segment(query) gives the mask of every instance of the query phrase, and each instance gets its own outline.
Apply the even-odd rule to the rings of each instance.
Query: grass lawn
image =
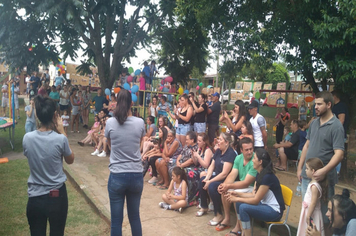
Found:
[[[0,220],[1,224],[0,231],[0,235],[30,235],[26,214],[27,194],[27,181],[29,174],[29,167],[26,159],[16,160],[4,164],[0,164]],[[109,235],[109,226],[96,214],[85,200],[73,187],[69,182],[66,183],[67,187],[69,203],[65,235]]]

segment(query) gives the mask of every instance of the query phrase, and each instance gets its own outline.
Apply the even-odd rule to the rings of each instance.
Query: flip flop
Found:
[[[198,212],[197,210],[196,217],[200,217],[204,215],[205,214],[207,214],[207,211],[201,210],[199,210]]]
[[[217,226],[222,220],[218,222],[216,221],[210,220],[208,224],[208,225],[213,226]]]
[[[157,189],[163,190],[167,190],[169,188],[166,186],[161,186]]]
[[[277,170],[281,171],[285,171],[287,170],[279,166],[274,168],[278,169]]]
[[[219,223],[215,228],[216,231],[223,231],[231,227],[230,225],[226,225],[226,224]],[[220,228],[221,227],[223,228]]]
[[[231,231],[224,236],[230,236],[232,234],[238,236],[242,235],[241,234],[241,232],[235,232]]]

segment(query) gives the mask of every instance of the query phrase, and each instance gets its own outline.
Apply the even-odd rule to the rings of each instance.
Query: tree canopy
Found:
[[[87,59],[80,68],[84,71],[94,64],[98,67],[98,73],[102,87],[111,87],[123,67],[122,64],[123,60],[130,61],[130,57],[134,56],[137,49],[141,46],[145,46],[150,40],[155,29],[160,26],[160,12],[157,4],[147,0],[124,0],[120,1],[90,0],[79,1],[75,0],[0,0],[0,36],[2,59],[13,68],[22,68],[26,66],[32,68],[37,67],[39,63],[46,64],[50,61],[58,62],[58,53],[55,46],[60,46],[60,52],[64,54],[64,58],[70,57],[74,60],[78,57],[77,53],[78,49],[84,50]],[[36,46],[30,52],[28,48],[32,45]]]
[[[333,79],[338,87],[343,86],[344,82],[355,79],[355,58],[354,53],[356,45],[355,25],[356,21],[356,1],[352,0],[322,0],[318,1],[302,0],[279,1],[261,0],[181,0],[181,7],[194,10],[199,22],[210,31],[213,39],[221,52],[230,54],[238,60],[251,61],[255,54],[266,59],[267,64],[269,60],[277,61],[278,57],[283,56],[290,70],[301,72],[305,81],[313,87],[314,91],[318,91],[314,76],[324,70],[323,75]]]

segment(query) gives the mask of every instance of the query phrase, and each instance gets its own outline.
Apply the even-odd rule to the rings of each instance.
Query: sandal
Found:
[[[278,169],[276,170],[282,171],[286,171],[286,169],[282,168],[284,167],[279,166],[274,168]]]
[[[210,220],[208,224],[208,225],[213,226],[217,226],[222,220],[218,222],[216,221]]]
[[[241,236],[241,232],[240,231],[238,232],[231,231],[224,236],[231,236],[232,235],[237,236]]]
[[[215,228],[216,231],[223,231],[231,227],[230,225],[226,225],[226,224],[219,223]]]
[[[168,188],[169,187],[165,186],[161,185],[163,186],[158,187],[158,189],[163,190],[167,190]]]
[[[84,146],[84,143],[80,141],[77,143],[81,146]]]
[[[197,210],[196,217],[200,217],[204,215],[205,214],[207,214],[207,211],[203,210],[199,210],[198,212]]]

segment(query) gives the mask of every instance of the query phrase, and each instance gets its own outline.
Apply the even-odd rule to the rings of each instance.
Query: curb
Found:
[[[83,196],[86,201],[91,207],[95,212],[97,214],[110,226],[111,226],[111,217],[110,212],[107,211],[104,207],[100,207],[100,204],[96,204],[96,200],[92,197],[90,192],[85,189],[82,189],[80,186],[81,184],[77,182],[78,177],[75,175],[67,165],[63,165],[63,168],[68,180],[79,193]]]

